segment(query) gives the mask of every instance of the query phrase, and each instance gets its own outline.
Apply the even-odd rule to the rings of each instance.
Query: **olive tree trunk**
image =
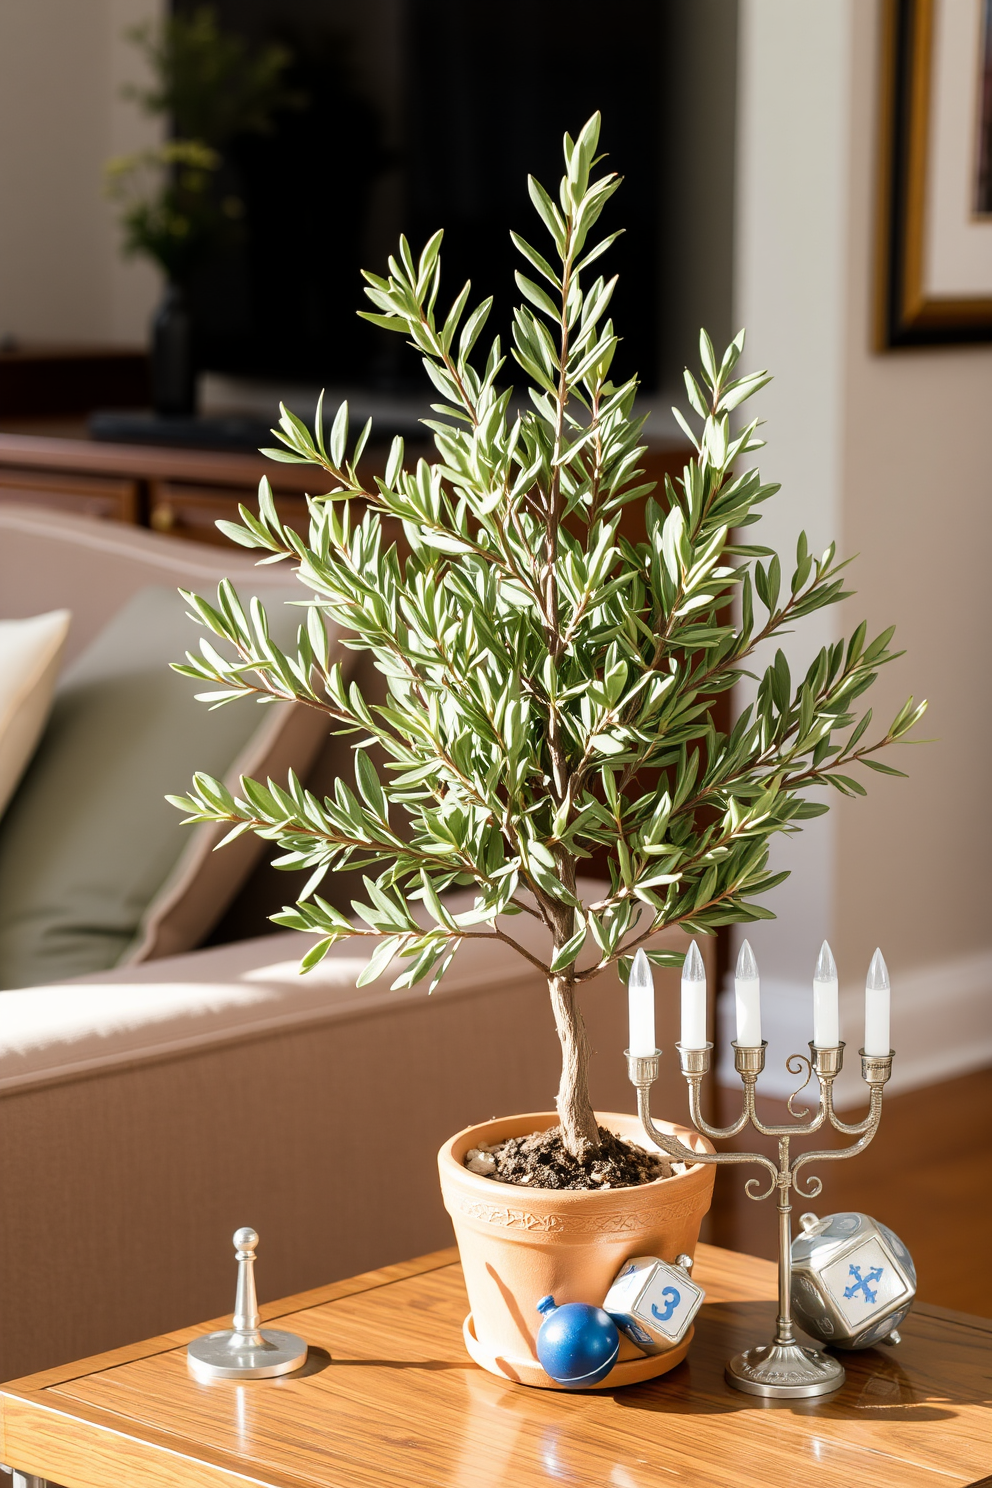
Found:
[[[554,1015],[562,1052],[562,1074],[556,1102],[565,1146],[571,1155],[581,1161],[598,1151],[600,1145],[599,1130],[588,1092],[589,1045],[582,1016],[577,1004],[575,984],[567,973],[561,973],[550,976],[548,983]]]

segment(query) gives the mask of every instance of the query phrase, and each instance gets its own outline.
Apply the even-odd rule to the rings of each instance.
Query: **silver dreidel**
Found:
[[[258,1234],[250,1228],[241,1228],[232,1236],[238,1264],[237,1289],[232,1329],[221,1330],[196,1338],[187,1347],[188,1368],[201,1380],[228,1379],[240,1380],[269,1378],[286,1374],[302,1366],[307,1356],[307,1343],[297,1335],[272,1329],[260,1329],[254,1273],[255,1250],[259,1242]]]

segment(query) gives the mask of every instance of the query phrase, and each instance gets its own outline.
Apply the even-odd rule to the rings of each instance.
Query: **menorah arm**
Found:
[[[823,1104],[835,1129],[847,1135],[858,1135],[874,1131],[879,1119],[883,1088],[891,1076],[894,1050],[884,1055],[868,1054],[862,1049],[860,1053],[862,1068],[862,1077],[870,1090],[870,1102],[868,1115],[859,1123],[844,1123],[833,1110],[833,1081],[828,1079],[823,1090]]]
[[[806,1069],[806,1079],[788,1099],[787,1106],[789,1111],[796,1119],[790,1124],[765,1124],[758,1118],[754,1105],[754,1083],[746,1085],[746,1101],[749,1107],[748,1115],[752,1126],[762,1134],[779,1137],[809,1135],[816,1131],[825,1121],[827,1113],[824,1103],[820,1101],[816,1115],[804,1123],[801,1118],[809,1115],[808,1106],[797,1111],[793,1104],[812,1077],[811,1061],[801,1054],[791,1054],[786,1062],[786,1067],[790,1074],[797,1075]]]
[[[676,1160],[691,1164],[698,1162],[716,1161],[719,1155],[697,1152],[685,1144],[673,1134],[664,1131],[657,1127],[650,1114],[650,1084],[637,1084],[638,1116],[646,1135],[660,1148]]]
[[[737,1120],[728,1126],[718,1127],[706,1121],[701,1113],[701,1091],[702,1081],[709,1071],[712,1044],[708,1043],[700,1047],[688,1047],[679,1042],[676,1046],[680,1059],[681,1071],[687,1082],[691,1120],[696,1129],[712,1139],[721,1140],[733,1137],[746,1127],[753,1109],[753,1093],[750,1099],[746,1090],[742,1103],[742,1111]],[[650,1074],[650,1067],[628,1057],[628,1067],[631,1080],[639,1089],[639,1082]],[[748,1051],[757,1071],[763,1058],[763,1045],[761,1051]],[[651,1079],[656,1078],[656,1067]]]
[[[771,1160],[761,1154],[732,1152],[716,1153],[699,1152],[688,1146],[672,1133],[665,1132],[654,1123],[649,1110],[650,1096],[650,1086],[645,1084],[637,1086],[639,1119],[646,1134],[655,1144],[670,1156],[689,1165],[697,1163],[707,1164],[735,1164],[750,1163],[764,1166],[772,1176],[772,1181],[766,1191],[756,1194],[751,1191],[751,1185],[757,1180],[749,1179],[746,1187],[749,1197],[758,1199],[768,1197],[779,1182],[779,1170]]]
[[[793,1159],[790,1169],[796,1191],[801,1197],[816,1198],[822,1188],[822,1182],[812,1174],[806,1188],[802,1187],[797,1177],[799,1170],[811,1162],[844,1160],[865,1150],[874,1138],[880,1122],[882,1098],[881,1087],[873,1087],[871,1094],[871,1108],[862,1133],[856,1142],[844,1148],[828,1149],[804,1153]]]
[[[682,1071],[688,1083],[690,1112],[694,1126],[711,1139],[725,1139],[735,1136],[749,1124],[762,1134],[776,1136],[809,1135],[824,1123],[827,1114],[821,1105],[813,1118],[803,1124],[802,1118],[809,1115],[808,1108],[796,1110],[793,1102],[809,1082],[812,1072],[811,1062],[804,1055],[792,1054],[785,1064],[790,1073],[797,1075],[805,1068],[806,1078],[789,1099],[788,1110],[796,1119],[789,1125],[767,1125],[761,1122],[756,1111],[755,1096],[756,1081],[764,1066],[766,1043],[756,1046],[741,1046],[733,1042],[735,1068],[743,1083],[743,1107],[740,1117],[732,1124],[722,1128],[711,1125],[703,1118],[700,1107],[701,1085],[702,1078],[708,1070],[711,1044],[697,1050],[678,1044]]]
[[[749,1107],[746,1093],[743,1101],[741,1114],[735,1122],[725,1127],[714,1126],[705,1120],[701,1112],[701,1078],[694,1077],[689,1079],[689,1106],[692,1123],[695,1128],[711,1139],[726,1139],[735,1136],[747,1125],[749,1118]]]
[[[847,1123],[838,1116],[833,1105],[833,1091],[831,1085],[826,1085],[822,1092],[822,1104],[831,1125],[834,1129],[846,1135],[857,1136],[870,1130],[875,1122],[876,1089],[871,1091],[869,1112],[862,1121],[855,1123]],[[881,1090],[877,1089],[877,1104],[881,1104]]]

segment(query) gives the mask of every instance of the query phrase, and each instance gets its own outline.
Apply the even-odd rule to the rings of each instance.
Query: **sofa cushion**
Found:
[[[216,875],[209,893],[198,893],[195,870],[190,876],[191,830],[164,797],[167,792],[183,792],[196,769],[223,777],[250,752],[250,764],[266,773],[261,740],[270,750],[281,732],[272,710],[245,699],[212,711],[195,699],[196,685],[169,669],[203,633],[187,616],[185,603],[174,589],[154,586],[138,591],[71,668],[59,685],[48,729],[0,828],[0,987],[27,987],[108,968],[122,961],[140,933],[146,955],[161,926],[141,922],[162,887],[176,908],[176,870],[180,869],[180,911],[186,905],[185,925],[165,941],[176,952],[193,943],[223,909],[251,861],[201,851],[197,865]],[[266,597],[275,642],[289,644],[302,611]],[[233,883],[217,883],[216,874],[236,873]],[[296,705],[285,705],[284,722],[296,714]],[[286,589],[281,598],[295,598],[299,591]]]
[[[228,829],[224,824],[204,823],[184,828],[186,842],[182,853],[142,916],[134,939],[118,964],[128,965],[182,954],[199,946],[230,904],[264,850],[263,840],[251,832],[242,835],[215,852]],[[319,712],[298,703],[280,703],[266,706],[261,721],[223,777],[228,790],[239,792],[242,776],[284,783],[291,769],[304,779],[321,745],[328,741],[328,722]]]

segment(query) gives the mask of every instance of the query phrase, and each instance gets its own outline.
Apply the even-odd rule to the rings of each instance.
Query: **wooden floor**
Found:
[[[844,1210],[863,1210],[890,1226],[908,1246],[917,1265],[919,1299],[936,1305],[992,1317],[992,1267],[989,1262],[992,1227],[992,1068],[947,1083],[885,1098],[882,1123],[871,1147],[852,1160],[811,1169],[823,1179],[823,1192],[816,1201],[795,1200],[794,1231],[801,1211],[811,1209],[821,1215]],[[716,1244],[771,1259],[776,1255],[774,1199],[753,1203],[743,1192],[746,1170],[725,1168],[718,1171],[707,1239]],[[759,1101],[759,1114],[769,1121],[787,1121],[784,1102]],[[732,1145],[774,1153],[774,1142],[750,1134],[751,1142],[738,1138]],[[741,1107],[731,1108],[737,1092],[721,1091],[726,1107],[717,1119],[727,1124]],[[854,1112],[844,1112],[846,1120],[860,1119]],[[836,1146],[845,1140],[833,1133]]]

